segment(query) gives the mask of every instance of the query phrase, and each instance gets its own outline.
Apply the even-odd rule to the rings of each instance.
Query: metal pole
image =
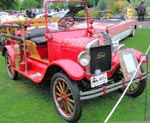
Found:
[[[148,88],[147,82],[146,81],[146,85],[145,96],[145,100],[144,113],[144,118],[146,122],[147,118],[146,120],[147,111],[147,100],[148,92],[147,94]],[[148,77],[149,73],[149,67],[148,69],[149,64],[149,60],[148,60],[147,65],[146,68],[147,66],[146,73],[147,71],[147,76],[145,77]],[[148,55],[147,57],[146,55],[147,59],[148,59]]]
[[[123,98],[128,89],[132,82],[137,72],[140,67],[141,64],[144,59],[145,56],[143,56],[139,64],[138,65],[136,70],[131,79],[129,83],[125,89],[123,93],[113,108],[105,120],[104,123],[107,123],[110,118],[116,109]],[[150,49],[150,46],[149,46],[145,54],[146,55],[147,55]]]
[[[25,68],[25,73],[27,73],[28,72],[27,67],[27,62],[26,51],[26,47],[25,34],[25,30],[23,26],[22,29],[23,36],[22,39],[23,37],[22,41],[23,39],[23,44],[24,56]]]

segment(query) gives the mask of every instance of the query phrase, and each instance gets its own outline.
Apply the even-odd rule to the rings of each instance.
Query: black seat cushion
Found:
[[[27,32],[26,37],[27,39],[37,37],[44,36],[46,31],[46,29],[44,28],[36,28],[28,30],[28,34]]]
[[[45,36],[39,36],[41,37],[36,37],[29,39],[34,42],[38,45],[46,44],[46,41]]]
[[[36,28],[28,30],[28,32],[25,36],[25,38],[30,40],[36,43],[37,45],[46,44],[45,34],[46,30],[46,28]]]

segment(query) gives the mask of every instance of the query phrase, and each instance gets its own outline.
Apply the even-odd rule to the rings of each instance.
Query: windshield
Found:
[[[87,28],[87,22],[85,7],[85,3],[81,2],[47,2],[46,5],[46,12],[47,28],[51,31],[58,31],[67,30],[71,30],[80,29],[73,25],[77,25],[79,22],[80,24],[82,23],[84,24],[83,28]]]

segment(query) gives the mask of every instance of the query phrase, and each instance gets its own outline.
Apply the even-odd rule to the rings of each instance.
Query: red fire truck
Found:
[[[93,20],[88,19],[88,6],[86,0],[47,0],[45,3],[45,19],[46,21],[45,26],[32,28],[18,24],[6,24],[0,25],[4,30],[1,36],[5,43],[5,44],[2,50],[2,54],[5,58],[5,62],[7,71],[10,78],[16,80],[19,74],[24,76],[36,83],[40,83],[48,80],[50,84],[51,89],[51,93],[54,104],[59,115],[65,120],[69,122],[74,122],[78,121],[80,117],[82,112],[82,108],[81,104],[83,100],[91,99],[114,91],[119,89],[123,92],[129,81],[126,76],[130,76],[133,75],[133,70],[140,60],[143,53],[134,49],[127,48],[123,45],[116,45],[109,43],[111,39],[107,33],[102,33],[96,36],[93,36]],[[83,5],[85,9],[85,13],[86,17],[84,20],[87,26],[83,28],[69,28],[73,24],[74,18],[66,18],[64,22],[60,22],[54,23],[51,22],[51,17],[48,16],[48,11],[53,5],[57,5],[57,2],[64,2],[61,4],[70,7],[76,5]],[[140,74],[136,76],[133,80],[133,82],[127,92],[127,95],[134,97],[139,96],[144,90],[146,83],[146,79],[144,70],[141,65]],[[127,61],[131,61],[132,65],[128,65]],[[8,33],[12,28],[14,29],[12,33]],[[143,60],[143,63],[146,63],[146,60]],[[122,55],[118,55],[120,51]],[[126,70],[124,72],[124,65]],[[103,43],[107,41],[107,44]],[[127,72],[129,74],[123,74]],[[125,57],[122,58],[123,54]]]

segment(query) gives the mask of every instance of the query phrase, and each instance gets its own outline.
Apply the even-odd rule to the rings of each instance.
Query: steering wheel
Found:
[[[70,28],[74,23],[74,18],[70,16],[65,16],[67,17],[63,17],[63,18],[59,20],[58,25],[59,29],[62,30],[66,30]]]

